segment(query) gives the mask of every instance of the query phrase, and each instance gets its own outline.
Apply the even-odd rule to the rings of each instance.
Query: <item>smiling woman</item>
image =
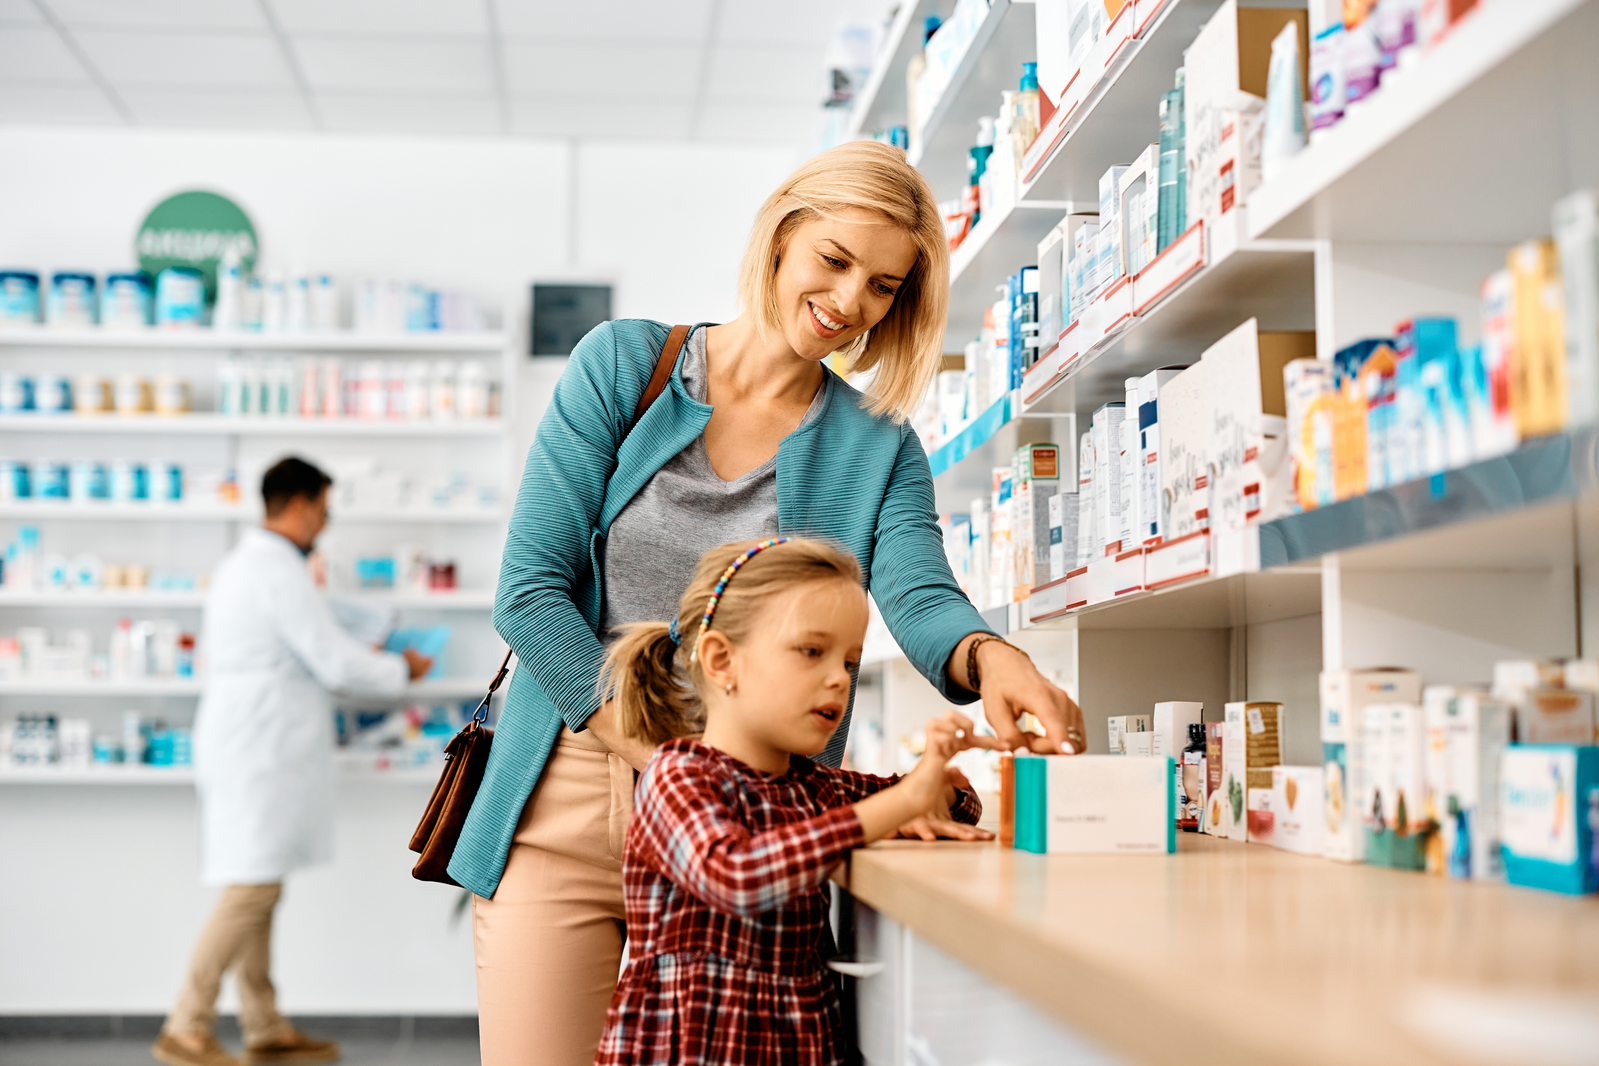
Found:
[[[898,149],[867,141],[840,146],[807,162],[767,200],[756,220],[739,279],[744,313],[729,323],[674,328],[642,320],[606,322],[577,344],[531,446],[504,553],[493,620],[519,658],[484,777],[448,870],[473,893],[483,1062],[488,1066],[592,1062],[625,939],[621,863],[635,777],[656,751],[652,737],[628,735],[614,698],[596,685],[607,648],[627,625],[671,620],[704,552],[721,544],[805,535],[846,549],[908,659],[953,703],[983,699],[985,715],[1008,746],[1025,744],[1016,719],[1030,711],[1049,733],[1030,742],[1040,750],[1081,749],[1081,712],[1019,652],[992,635],[959,589],[944,557],[927,458],[904,418],[920,400],[940,360],[948,280],[948,253],[931,191]],[[841,351],[873,380],[863,396],[828,368],[826,358]],[[847,697],[818,762],[838,767],[850,727]],[[904,825],[902,832],[961,835],[965,830],[930,812]]]

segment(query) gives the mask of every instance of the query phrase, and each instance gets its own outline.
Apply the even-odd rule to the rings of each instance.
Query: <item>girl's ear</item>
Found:
[[[733,660],[733,646],[723,632],[712,629],[705,632],[698,645],[698,661],[707,683],[715,689],[724,689],[730,684],[737,685]]]

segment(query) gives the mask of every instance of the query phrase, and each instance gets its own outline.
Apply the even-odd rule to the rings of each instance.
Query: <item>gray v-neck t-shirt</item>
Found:
[[[710,464],[703,433],[663,465],[616,516],[603,543],[601,557],[603,599],[600,638],[609,644],[616,626],[642,621],[670,621],[702,555],[722,543],[761,540],[778,535],[778,505],[775,456],[731,482],[721,479]],[[683,386],[692,399],[706,403],[707,384],[705,327],[694,328],[686,340],[681,372]],[[805,426],[818,415],[827,386],[824,379],[799,425]]]

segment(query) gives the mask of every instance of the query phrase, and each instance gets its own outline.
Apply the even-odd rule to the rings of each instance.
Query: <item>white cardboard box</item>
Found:
[[[1322,807],[1323,788],[1321,767],[1279,766],[1272,768],[1272,787],[1269,811],[1270,823],[1260,834],[1251,834],[1251,840],[1301,854],[1321,855],[1324,849],[1325,823]]]
[[[1209,385],[1210,367],[1202,360],[1175,375],[1160,388],[1158,397],[1161,446],[1160,474],[1162,493],[1162,522],[1165,529],[1164,540],[1172,541],[1209,528],[1211,419]]]
[[[1327,823],[1325,856],[1345,862],[1363,862],[1365,851],[1363,829],[1366,810],[1361,807],[1362,798],[1370,795],[1363,715],[1366,707],[1376,703],[1415,702],[1421,698],[1421,678],[1413,671],[1396,668],[1326,671],[1320,675],[1321,737],[1323,748],[1323,808]]]

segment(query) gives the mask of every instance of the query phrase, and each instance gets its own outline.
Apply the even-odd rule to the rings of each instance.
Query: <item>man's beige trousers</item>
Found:
[[[215,1007],[223,974],[233,968],[241,1006],[240,1021],[246,1047],[267,1043],[283,1035],[290,1027],[276,1008],[275,991],[270,978],[270,941],[273,912],[282,892],[281,883],[254,885],[233,885],[225,887],[195,946],[186,979],[174,1009],[164,1024],[168,1033],[210,1033],[215,1020]]]

